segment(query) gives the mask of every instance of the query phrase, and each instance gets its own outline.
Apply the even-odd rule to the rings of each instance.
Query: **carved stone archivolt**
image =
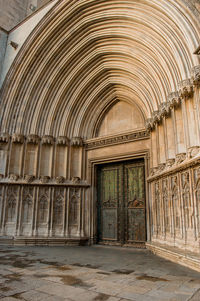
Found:
[[[161,123],[164,117],[169,117],[171,111],[174,107],[176,109],[181,103],[182,99],[187,99],[192,97],[194,93],[194,86],[199,86],[200,80],[200,65],[198,65],[193,68],[191,72],[191,78],[181,81],[178,85],[178,90],[169,94],[167,98],[167,102],[164,102],[159,105],[159,110],[152,112],[152,114],[151,118],[146,119],[146,130],[150,131],[154,129],[156,124],[157,124]]]

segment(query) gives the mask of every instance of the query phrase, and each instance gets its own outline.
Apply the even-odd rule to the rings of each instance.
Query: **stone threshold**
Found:
[[[46,237],[0,237],[0,245],[5,245],[24,246],[28,245],[31,246],[66,246],[64,245],[71,246],[79,246],[88,245],[89,243],[89,238],[87,237],[81,237],[83,238],[77,237],[70,238]]]
[[[198,272],[200,272],[200,255],[197,254],[189,251],[184,251],[180,249],[175,247],[165,246],[161,244],[148,242],[147,244],[146,242],[146,248],[148,249],[156,255],[163,258],[176,263],[184,266],[194,270]]]

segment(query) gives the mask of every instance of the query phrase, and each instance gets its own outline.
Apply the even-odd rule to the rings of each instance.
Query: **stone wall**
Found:
[[[200,190],[199,184],[200,178],[200,134],[199,130],[200,110],[200,91],[199,87],[200,81],[200,69],[198,65],[193,71],[193,76],[191,80],[184,81],[180,85],[180,90],[169,97],[169,101],[161,106],[159,111],[154,112],[152,118],[147,122],[147,126],[151,132],[152,144],[151,157],[151,169],[149,179],[151,200],[150,204],[151,220],[152,241],[168,245],[179,247],[186,250],[200,253]]]

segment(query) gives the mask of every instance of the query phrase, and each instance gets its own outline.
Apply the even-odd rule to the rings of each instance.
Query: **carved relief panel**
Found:
[[[170,204],[169,195],[168,180],[169,179],[165,178],[162,181],[162,192],[163,204],[164,220],[164,224],[165,232],[170,232]]]
[[[6,209],[6,220],[5,218],[6,223],[12,223],[16,222],[17,208],[17,203],[18,197],[19,187],[15,186],[8,186],[7,188],[7,192]]]
[[[32,222],[32,218],[33,202],[33,196],[34,188],[30,186],[27,186],[23,188],[22,206],[22,208],[21,219],[22,223],[28,223]]]
[[[173,222],[174,228],[174,233],[176,234],[180,231],[181,227],[181,209],[180,198],[178,188],[178,176],[176,175],[172,177],[171,178],[171,187],[172,205]]]
[[[182,190],[183,208],[184,216],[185,228],[193,228],[193,209],[191,197],[190,192],[189,175],[189,171],[187,171],[181,174],[181,186]]]
[[[64,196],[64,188],[60,187],[56,187],[54,192],[53,207],[53,225],[54,227],[58,226],[62,226],[63,224],[63,214]]]
[[[194,184],[195,198],[196,202],[195,203],[195,212],[197,227],[197,234],[200,238],[200,167],[195,169],[194,170]]]
[[[49,201],[49,188],[47,187],[41,187],[39,190],[38,208],[38,223],[41,224],[46,224],[48,220]]]

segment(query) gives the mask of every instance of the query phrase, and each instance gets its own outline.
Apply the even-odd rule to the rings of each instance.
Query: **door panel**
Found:
[[[145,241],[146,236],[145,217],[145,198],[144,175],[144,163],[134,163],[132,164],[125,165],[124,171],[125,183],[124,195],[125,201],[125,206],[127,215],[126,222],[126,243],[136,242],[140,242]]]
[[[144,161],[135,162],[129,163],[125,162],[120,164],[119,163],[100,167],[98,170],[98,241],[104,243],[130,244],[144,242],[146,239],[145,210],[145,196],[144,173]]]
[[[122,166],[115,165],[113,166],[105,167],[101,169],[98,176],[100,190],[99,188],[99,197],[98,208],[99,218],[98,222],[99,234],[99,241],[120,241],[119,234],[119,223],[121,195],[121,186]]]

